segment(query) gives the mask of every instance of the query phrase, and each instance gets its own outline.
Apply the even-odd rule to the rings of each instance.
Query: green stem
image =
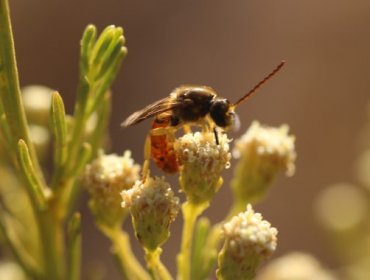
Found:
[[[83,137],[85,130],[85,124],[87,119],[87,115],[86,117],[82,112],[82,115],[80,116],[75,117],[75,122],[71,138],[72,139],[68,151],[68,157],[66,161],[68,165],[66,169],[65,179],[68,179],[71,175],[75,166],[75,165],[78,161],[75,160],[81,147],[81,142],[82,144]]]
[[[22,105],[21,94],[16,60],[13,36],[11,26],[9,6],[7,0],[0,0],[0,82],[0,96],[9,129],[12,139],[12,147],[15,155],[16,153],[18,140],[23,138],[29,148],[32,162],[37,175],[41,181],[45,181],[43,177],[33,144],[31,143],[28,131],[28,126],[24,109]]]
[[[184,221],[182,236],[181,249],[179,255],[177,256],[178,272],[178,280],[191,280],[191,263],[192,241],[195,223],[198,216],[208,207],[209,203],[199,204],[194,204],[187,201],[182,206],[182,210]]]
[[[151,275],[153,280],[171,280],[172,278],[166,267],[163,264],[160,259],[160,256],[162,252],[162,249],[158,247],[158,248],[153,251],[146,250],[146,260],[148,269]]]
[[[231,208],[230,209],[228,214],[224,219],[224,221],[228,221],[229,220],[236,215],[237,215],[240,213],[245,211],[248,202],[242,199],[238,199],[235,195],[234,200],[234,201]]]
[[[39,220],[40,234],[41,242],[43,251],[46,279],[60,280],[64,279],[65,260],[64,251],[64,244],[63,227],[61,221],[54,216],[51,211],[46,212],[39,212],[37,215]]]
[[[151,278],[148,274],[138,261],[133,253],[131,249],[130,242],[128,234],[120,229],[119,227],[115,228],[108,228],[102,225],[98,225],[99,229],[108,237],[109,237],[112,243],[111,251],[115,258],[120,268],[123,279],[131,280],[148,280]]]
[[[108,124],[110,116],[111,108],[111,95],[110,91],[107,91],[104,97],[100,103],[100,108],[99,106],[97,110],[98,116],[98,122],[97,122],[95,130],[91,136],[89,143],[91,144],[92,149],[93,153],[93,157],[95,157],[98,150],[104,143],[104,138],[107,132]]]
[[[209,231],[207,239],[204,245],[205,252],[203,261],[205,264],[201,273],[198,274],[204,275],[208,275],[211,270],[214,266],[216,262],[217,258],[217,254],[219,249],[222,238],[221,230],[223,223],[229,220],[234,216],[241,212],[245,211],[246,207],[245,201],[241,199],[238,199],[235,195],[233,204],[229,211],[229,212],[222,222],[220,222],[212,226],[211,230]]]
[[[204,247],[206,252],[204,256],[203,262],[205,263],[204,268],[200,274],[203,275],[208,275],[210,271],[216,262],[217,258],[217,254],[219,249],[222,238],[221,230],[223,223],[229,220],[233,217],[241,212],[245,211],[247,203],[242,199],[240,199],[236,196],[234,196],[234,201],[232,206],[223,221],[213,225],[209,233],[206,241]]]
[[[72,217],[69,223],[68,228],[68,280],[76,280],[80,279],[81,257],[81,218],[79,213],[75,213]]]

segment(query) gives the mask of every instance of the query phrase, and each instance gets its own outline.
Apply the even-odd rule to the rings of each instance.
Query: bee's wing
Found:
[[[169,96],[165,98],[164,98],[153,103],[147,106],[141,110],[135,112],[129,116],[126,120],[121,123],[121,127],[126,127],[134,125],[140,122],[157,115],[171,110],[177,107],[178,107],[182,105],[173,98],[174,97]]]

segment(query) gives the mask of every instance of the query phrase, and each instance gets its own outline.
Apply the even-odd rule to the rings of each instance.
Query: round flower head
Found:
[[[122,200],[122,207],[130,210],[134,229],[137,238],[144,248],[150,251],[154,251],[156,249],[167,240],[170,234],[169,229],[170,224],[175,220],[179,210],[179,200],[174,194],[169,184],[163,180],[165,178],[154,177],[156,178],[148,177],[144,183],[141,181],[136,181],[135,185],[130,189],[121,192]]]
[[[353,185],[346,183],[340,183],[327,187],[321,191],[316,201],[315,206],[316,215],[323,227],[331,231],[344,232],[354,230],[361,228],[368,219],[369,207],[365,192],[361,189]],[[351,241],[352,248],[355,247]]]
[[[268,187],[273,181],[281,170],[285,171],[286,175],[290,176],[294,174],[295,168],[294,162],[296,158],[295,145],[295,137],[288,134],[289,129],[287,125],[283,125],[279,128],[262,126],[255,120],[248,130],[240,139],[236,141],[233,153],[234,157],[240,158],[232,185],[234,191],[239,200],[246,202],[256,202],[264,195]]]
[[[22,269],[17,263],[8,261],[3,261],[1,262],[0,263],[0,279],[22,280],[26,280],[27,278]]]
[[[126,151],[122,157],[115,154],[105,155],[101,152],[98,156],[99,157],[86,167],[84,175],[84,182],[88,191],[90,194],[90,200],[89,204],[96,217],[102,222],[110,226],[116,225],[116,224],[120,225],[125,214],[125,210],[120,207],[121,202],[119,193],[123,190],[131,188],[135,182],[139,177],[140,166],[134,163],[130,151]]]
[[[48,125],[49,115],[51,105],[51,101],[53,90],[47,87],[39,85],[33,85],[22,88],[22,93],[23,101],[27,117],[30,123],[35,124],[47,126]]]
[[[320,280],[333,280],[337,279],[328,271],[320,265],[319,261],[312,256],[308,254],[300,252],[292,252],[271,262],[264,268],[261,271],[256,278],[256,280],[313,280],[311,279]]]
[[[187,133],[182,137],[176,140],[174,147],[181,167],[180,176],[180,186],[186,195],[188,200],[193,203],[202,203],[211,200],[222,184],[221,172],[226,168],[229,168],[231,155],[229,151],[229,140],[226,134],[218,133],[218,138],[219,144],[217,144],[214,133],[206,132]]]
[[[270,223],[262,219],[262,215],[259,213],[256,214],[249,203],[245,212],[233,217],[229,222],[225,223],[222,229],[225,240],[224,245],[218,257],[218,267],[217,274],[220,279],[254,279],[255,272],[260,262],[268,258],[275,251],[277,244],[277,228],[271,227]]]

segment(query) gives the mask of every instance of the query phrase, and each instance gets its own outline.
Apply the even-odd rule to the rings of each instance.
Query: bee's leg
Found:
[[[146,138],[144,146],[144,161],[142,171],[142,182],[144,183],[149,175],[150,171],[149,169],[150,165],[151,149],[151,142],[150,133],[148,133],[146,137]]]
[[[191,133],[192,131],[190,125],[186,124],[185,123],[182,127],[185,134],[187,133]]]
[[[169,132],[169,128],[165,127],[159,127],[151,129],[150,133],[148,134],[151,136],[160,136],[167,135]]]
[[[219,145],[219,140],[218,133],[216,127],[214,127],[213,130],[215,137],[216,145]]]
[[[214,125],[213,121],[209,118],[205,118],[202,122],[202,131],[206,132],[210,132],[214,131]]]

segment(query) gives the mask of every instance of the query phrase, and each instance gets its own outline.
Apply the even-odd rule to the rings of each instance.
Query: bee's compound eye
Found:
[[[231,125],[231,118],[229,113],[230,109],[230,103],[228,100],[224,99],[218,99],[213,102],[210,108],[210,113],[211,117],[216,124],[218,126],[223,127],[227,127]]]

